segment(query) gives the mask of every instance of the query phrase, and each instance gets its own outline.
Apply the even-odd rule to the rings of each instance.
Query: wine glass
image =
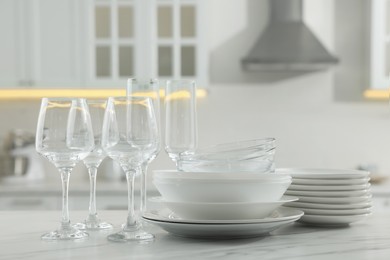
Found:
[[[127,82],[127,96],[143,96],[150,97],[152,100],[158,128],[158,132],[160,135],[160,102],[159,87],[159,83],[156,79],[144,80],[138,80],[134,78],[130,78]],[[154,160],[157,156],[161,148],[160,138],[159,136],[157,145],[155,150],[151,156],[141,164],[141,178],[140,197],[141,201],[140,206],[140,212],[142,213],[146,211],[147,193],[147,171],[149,163]]]
[[[154,239],[153,235],[143,230],[141,222],[137,220],[134,208],[134,178],[138,173],[142,163],[152,157],[158,144],[158,127],[151,98],[147,97],[109,97],[104,117],[102,133],[102,146],[108,156],[120,164],[126,175],[128,187],[128,214],[126,223],[123,226],[122,230],[117,233],[109,235],[108,239],[115,242],[138,241],[149,241]]]
[[[89,212],[88,216],[83,223],[77,223],[75,226],[80,229],[95,230],[109,229],[113,227],[113,225],[109,223],[103,221],[99,219],[97,212],[96,205],[96,180],[97,172],[98,168],[106,155],[101,145],[102,128],[104,112],[106,107],[107,99],[92,99],[87,101],[88,106],[90,112],[95,144],[94,149],[83,160],[84,164],[88,170],[90,182],[90,191]]]
[[[86,238],[88,234],[71,226],[69,217],[68,202],[68,196],[69,180],[70,174],[77,162],[85,158],[94,147],[93,133],[89,110],[85,99],[75,98],[42,98],[37,127],[36,138],[36,151],[42,155],[55,165],[61,174],[62,186],[62,212],[61,225],[59,229],[42,235],[42,240],[68,240]]]
[[[197,144],[197,129],[196,106],[196,85],[195,81],[185,80],[171,80],[167,82],[166,86],[164,102],[165,106],[165,149],[171,159],[176,162],[182,153],[192,153],[196,150]]]

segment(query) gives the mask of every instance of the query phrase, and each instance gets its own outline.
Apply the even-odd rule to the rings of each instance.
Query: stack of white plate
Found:
[[[277,172],[282,173],[289,173],[292,177],[292,182],[285,194],[298,197],[300,201],[287,203],[287,206],[304,211],[304,216],[299,219],[299,222],[313,225],[334,226],[348,225],[352,223],[363,219],[371,213],[371,194],[369,180],[369,172],[364,171],[352,170],[318,169],[278,169]]]

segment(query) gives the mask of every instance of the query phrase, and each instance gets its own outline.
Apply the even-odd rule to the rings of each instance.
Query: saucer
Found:
[[[357,185],[366,184],[370,181],[370,177],[365,177],[353,179],[314,179],[298,178],[294,177],[292,180],[292,184],[303,185],[330,185],[334,186],[343,185]]]
[[[318,197],[302,196],[298,196],[299,198],[299,202],[317,203],[330,204],[342,204],[359,203],[363,203],[368,202],[371,200],[372,196],[373,195],[369,194],[364,196],[350,197]]]
[[[354,215],[342,215],[338,216],[334,215],[306,215],[306,214],[301,218],[299,219],[299,223],[300,222],[313,225],[324,226],[345,226],[363,219],[372,214],[370,213],[366,214]]]
[[[289,190],[289,189],[284,193],[287,195],[296,196],[301,197],[299,196],[319,197],[327,198],[332,197],[354,197],[365,196],[370,194],[370,190],[368,189],[360,190],[340,191],[309,191],[293,190]]]
[[[372,206],[372,204],[370,201],[362,202],[351,203],[339,204],[332,204],[316,203],[302,202],[296,201],[298,202],[290,202],[285,205],[287,206],[296,208],[300,208],[321,209],[328,209],[332,210],[341,209],[358,209],[367,208]]]
[[[325,216],[332,215],[336,216],[343,215],[343,216],[348,215],[358,215],[367,214],[371,213],[371,207],[364,208],[358,209],[318,209],[308,208],[296,207],[292,207],[299,210],[301,210],[307,215],[318,215]]]
[[[278,173],[290,174],[292,178],[317,179],[333,179],[331,180],[340,179],[357,179],[364,178],[368,177],[370,173],[366,171],[357,170],[337,169],[303,169],[295,168],[281,168],[276,170],[277,174]]]
[[[368,183],[364,183],[366,184],[345,185],[309,185],[295,184],[291,184],[288,189],[288,190],[301,191],[345,191],[364,190],[370,188],[370,184]]]
[[[176,216],[170,210],[166,209],[158,211],[151,211],[143,213],[143,219],[146,221],[157,225],[166,231],[174,235],[183,237],[217,239],[247,238],[254,237],[263,236],[276,229],[293,222],[299,219],[304,213],[299,210],[281,207],[276,210],[268,217],[263,219],[243,220],[220,220],[201,220],[183,219]]]

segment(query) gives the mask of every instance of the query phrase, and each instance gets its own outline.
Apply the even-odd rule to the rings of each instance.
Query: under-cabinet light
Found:
[[[27,100],[40,99],[44,97],[72,97],[95,98],[106,98],[112,96],[126,96],[126,89],[6,89],[2,88],[4,89],[0,89],[0,100]],[[203,89],[197,89],[197,98],[203,98],[207,96],[207,90]],[[160,96],[163,97],[164,95],[164,91],[162,88],[160,91]],[[141,92],[139,95],[143,95]]]
[[[377,90],[369,89],[364,92],[364,96],[366,99],[377,100],[389,100],[389,94],[390,94],[389,90]]]

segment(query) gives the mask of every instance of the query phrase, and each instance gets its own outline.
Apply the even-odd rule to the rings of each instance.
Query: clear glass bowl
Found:
[[[263,155],[267,155],[274,152],[275,148],[275,138],[262,138],[264,139],[259,139],[240,141],[228,143],[219,144],[198,149],[197,149],[195,153],[182,153],[179,158],[181,160],[200,160],[204,159],[209,160],[225,160],[232,159],[236,160],[241,159],[241,160],[255,158]]]
[[[261,173],[274,172],[275,166],[274,168],[273,155],[268,158],[263,158],[260,160],[253,159],[243,160],[188,160],[177,160],[177,169],[181,171],[192,172],[250,172]]]
[[[274,171],[275,139],[273,138],[266,138],[260,139],[242,141],[220,144],[199,149],[194,153],[184,153],[180,155],[177,161],[177,166],[178,170],[185,171],[206,172],[204,171],[221,172],[246,171],[247,172],[259,172],[261,173]]]

